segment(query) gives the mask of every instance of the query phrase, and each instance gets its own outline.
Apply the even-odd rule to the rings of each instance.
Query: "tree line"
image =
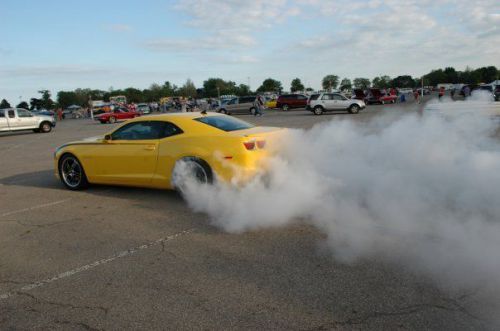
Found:
[[[197,88],[190,78],[180,87],[167,81],[161,85],[153,82],[147,89],[139,89],[131,87],[123,89],[111,89],[107,91],[87,88],[79,88],[72,91],[58,91],[55,102],[49,90],[37,91],[41,96],[31,98],[29,102],[23,101],[18,104],[18,108],[41,109],[52,109],[56,107],[66,108],[71,105],[87,106],[90,100],[103,100],[107,102],[112,96],[125,95],[128,101],[136,103],[157,101],[164,97],[179,96],[197,98],[216,98],[222,95],[231,95],[242,96],[254,93],[271,92],[281,94],[284,90],[281,81],[271,78],[265,79],[256,91],[251,91],[250,86],[219,78],[209,78],[203,82],[203,87]],[[441,83],[462,83],[474,85],[481,83],[488,83],[500,78],[500,72],[494,65],[475,69],[467,68],[463,71],[458,71],[451,67],[433,70],[419,79],[410,75],[403,75],[392,78],[386,75],[379,76],[372,79],[360,77],[352,79],[342,78],[333,74],[326,75],[322,80],[322,90],[339,90],[344,91],[354,89],[365,89],[370,87],[379,88],[412,88],[419,87],[423,81],[425,86],[435,86]],[[305,86],[298,77],[291,81],[290,92],[313,92],[313,88]],[[0,103],[0,109],[12,107],[4,98]]]

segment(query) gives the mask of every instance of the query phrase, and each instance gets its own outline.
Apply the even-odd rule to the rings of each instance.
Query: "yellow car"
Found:
[[[256,127],[249,123],[230,116],[214,113],[175,113],[170,114],[142,117],[130,120],[103,137],[89,139],[65,144],[57,149],[54,156],[56,174],[68,189],[75,190],[86,188],[89,183],[135,186],[171,189],[177,187],[173,181],[176,165],[181,163],[189,165],[189,176],[202,183],[210,183],[215,179],[226,181],[232,181],[249,178],[260,168],[259,164],[268,154],[265,143],[284,129],[269,127]]]
[[[272,109],[277,107],[277,100],[275,99],[269,99],[271,100],[267,100],[265,105],[267,109]]]

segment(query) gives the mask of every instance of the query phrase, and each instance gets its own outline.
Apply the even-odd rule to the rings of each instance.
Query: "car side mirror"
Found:
[[[104,137],[104,140],[107,141],[111,141],[112,140],[112,136],[110,134],[106,134]]]

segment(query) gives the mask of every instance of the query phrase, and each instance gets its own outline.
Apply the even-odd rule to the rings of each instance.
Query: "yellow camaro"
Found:
[[[203,183],[211,183],[215,178],[227,181],[251,177],[260,167],[259,162],[267,155],[266,142],[283,129],[272,127],[256,127],[246,122],[227,115],[212,113],[175,113],[170,114],[136,118],[126,122],[115,130],[103,137],[89,139],[65,144],[56,150],[54,158],[56,174],[68,189],[77,190],[87,187],[89,183],[136,186],[172,189],[176,187],[172,182],[177,163],[189,164],[190,176]]]

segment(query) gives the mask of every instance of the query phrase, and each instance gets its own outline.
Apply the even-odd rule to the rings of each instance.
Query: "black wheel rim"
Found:
[[[82,177],[82,167],[76,159],[72,157],[68,157],[63,160],[61,166],[61,171],[62,177],[64,181],[69,187],[76,188],[81,183]]]

